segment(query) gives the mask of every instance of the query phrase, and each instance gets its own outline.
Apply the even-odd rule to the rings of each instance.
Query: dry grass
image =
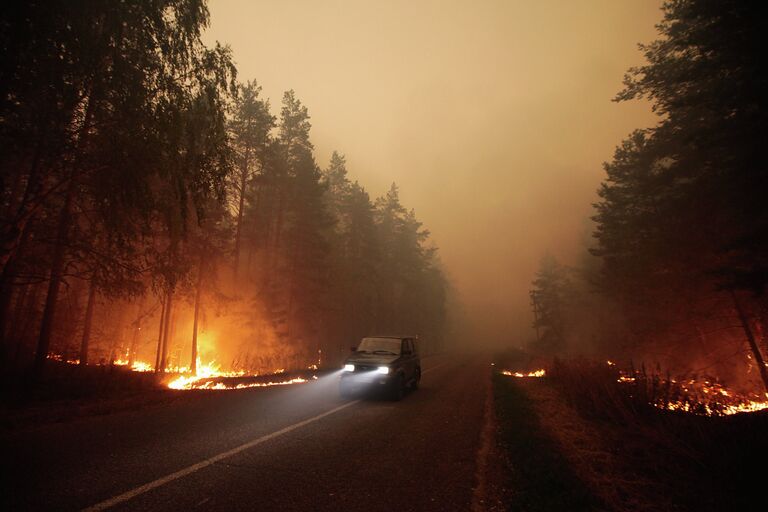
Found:
[[[576,409],[566,402],[560,392],[545,381],[537,380],[521,380],[516,383],[530,396],[540,419],[541,426],[558,445],[563,455],[592,492],[598,497],[608,510],[648,512],[663,510],[679,510],[670,500],[668,488],[627,464],[622,452],[627,450],[625,444],[622,451],[618,447],[627,440],[618,438],[622,435],[614,429],[596,425],[580,416]]]
[[[526,394],[516,380],[496,374],[494,380],[495,408],[498,421],[498,438],[505,477],[504,487],[506,491],[503,495],[507,510],[532,512],[567,511],[571,512],[605,510],[586,486],[571,464],[565,459],[560,448],[542,425],[540,416],[536,411],[537,404]]]
[[[541,417],[557,416],[570,419],[544,421],[575,465],[583,467],[592,488],[603,489],[598,494],[616,510],[715,510],[748,508],[762,502],[762,473],[749,468],[764,465],[768,452],[768,440],[765,435],[768,427],[768,413],[755,413],[724,417],[709,417],[663,409],[665,401],[687,399],[661,379],[640,370],[635,384],[618,383],[616,371],[602,363],[578,360],[569,362],[557,361],[550,368],[546,382],[529,383],[540,387],[530,391]],[[613,485],[616,492],[609,492]]]

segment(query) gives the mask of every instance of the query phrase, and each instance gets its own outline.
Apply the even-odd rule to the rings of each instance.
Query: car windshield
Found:
[[[357,349],[358,352],[400,355],[401,350],[401,340],[396,338],[383,338],[371,337],[369,338],[364,338],[360,343]]]

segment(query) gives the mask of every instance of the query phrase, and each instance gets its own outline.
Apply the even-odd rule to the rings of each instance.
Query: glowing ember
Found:
[[[79,358],[66,358],[65,356],[58,354],[49,354],[46,359],[50,359],[75,365],[79,364],[80,362]]]
[[[513,372],[509,370],[503,370],[501,373],[506,376],[512,376],[518,378],[527,378],[531,377],[536,378],[545,377],[546,373],[544,369],[540,369],[538,370],[526,373],[518,372]]]

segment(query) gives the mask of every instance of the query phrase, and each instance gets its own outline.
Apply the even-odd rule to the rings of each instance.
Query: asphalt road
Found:
[[[307,384],[280,387],[199,393],[174,402],[15,433],[3,439],[4,490],[0,502],[2,510],[79,510],[94,506],[112,510],[390,511],[469,511],[473,501],[490,371],[485,360],[445,355],[425,360],[421,387],[398,403],[380,399],[342,400],[337,395],[338,374]]]

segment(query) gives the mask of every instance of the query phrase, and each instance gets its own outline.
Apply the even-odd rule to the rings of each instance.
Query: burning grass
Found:
[[[315,380],[322,371],[309,369],[292,371],[280,368],[263,375],[250,375],[243,371],[223,371],[216,363],[198,364],[197,373],[193,375],[188,367],[169,367],[167,372],[155,372],[153,365],[140,360],[132,361],[118,359],[110,363],[81,365],[78,360],[52,355],[43,373],[38,379],[31,379],[29,374],[10,372],[0,377],[0,429],[14,429],[70,420],[88,416],[109,414],[182,399],[190,391],[211,392],[303,384]]]
[[[182,368],[178,370],[178,375],[166,384],[168,388],[176,390],[226,390],[301,384],[317,378],[314,374],[308,377],[305,372],[292,376],[286,376],[284,368],[275,369],[271,374],[261,376],[257,374],[249,375],[242,371],[222,371],[214,361],[203,365],[199,360],[194,375],[189,368]],[[276,377],[279,375],[285,375],[282,379]]]
[[[178,390],[225,390],[242,389],[260,387],[280,386],[305,383],[318,378],[314,375],[308,378],[298,376],[291,378],[279,380],[273,378],[276,376],[261,376],[233,377],[211,376],[207,377],[195,376],[180,376],[166,385],[171,389]]]
[[[583,360],[563,361],[555,359],[549,375],[556,382],[563,384],[563,390],[589,412],[598,416],[602,414],[618,414],[623,421],[638,415],[650,414],[647,409],[651,407],[666,411],[691,414],[701,416],[727,416],[743,413],[758,412],[768,408],[768,395],[754,392],[737,391],[711,377],[694,375],[675,377],[657,371],[649,372],[645,367],[622,369],[612,361],[601,363]],[[574,386],[574,390],[567,390],[567,386]]]
[[[281,379],[275,377],[286,373],[285,368],[279,368],[266,375],[249,374],[244,371],[223,371],[220,366],[214,361],[203,363],[198,358],[195,373],[187,366],[172,366],[158,374],[157,380],[169,389],[178,390],[226,390],[289,385],[305,383],[318,378],[314,374],[307,376],[305,372],[297,372],[301,374]],[[153,365],[147,362],[118,359],[109,364],[95,365],[97,368],[116,367],[124,371],[143,373],[155,372]],[[80,364],[78,359],[68,359],[59,355],[52,355],[48,358],[63,364],[76,366]],[[311,365],[308,370],[318,370],[317,365]]]
[[[608,397],[615,403],[624,403],[626,410],[637,410],[649,405],[665,410],[681,412],[704,416],[726,416],[735,414],[756,412],[768,409],[768,393],[761,393],[735,390],[712,376],[688,375],[673,377],[660,371],[648,372],[644,365],[637,369],[630,365],[624,370],[613,361],[609,360],[604,363],[582,361],[578,364],[589,366],[589,376],[597,378],[601,383],[601,396]],[[545,369],[532,370],[524,369],[502,369],[500,375],[518,378],[541,378],[549,375]],[[521,353],[506,354],[506,362],[503,366],[531,367],[532,358]],[[563,378],[564,364],[556,360],[554,369],[556,377]],[[579,384],[574,380],[573,385]]]
[[[768,441],[764,434],[768,429],[768,411],[740,414],[753,399],[748,395],[736,395],[722,383],[709,378],[691,377],[684,380],[649,373],[645,369],[620,371],[616,365],[577,360],[573,361],[555,361],[548,373],[548,378],[529,383],[530,387],[538,384],[556,389],[562,400],[574,407],[584,422],[612,446],[611,451],[622,474],[636,475],[666,489],[664,494],[685,510],[751,509],[763,500],[761,494],[763,474],[751,468],[763,466],[768,453]],[[619,475],[602,475],[609,481],[623,476]],[[592,455],[583,457],[587,464],[593,464]],[[586,453],[591,453],[591,447],[579,447]]]
[[[510,376],[518,378],[540,378],[546,376],[546,371],[543,369],[533,371],[525,372],[514,372],[510,370],[502,370],[500,373],[505,376]]]
[[[760,411],[768,408],[768,393],[759,394],[754,392],[738,392],[728,388],[725,384],[712,377],[688,376],[673,378],[668,374],[663,375],[658,372],[648,374],[644,366],[639,370],[632,368],[625,370],[617,368],[614,362],[608,361],[607,366],[616,373],[616,381],[624,385],[626,392],[640,400],[644,400],[658,408],[673,411],[679,411],[707,416],[721,416]]]

